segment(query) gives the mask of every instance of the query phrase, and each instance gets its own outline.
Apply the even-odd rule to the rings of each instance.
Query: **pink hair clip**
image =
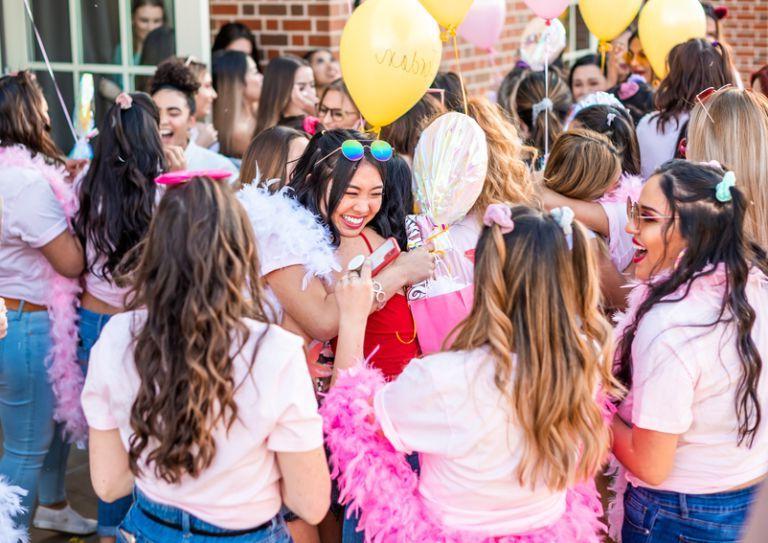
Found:
[[[122,91],[115,99],[115,103],[119,105],[122,110],[126,110],[132,107],[133,101],[132,97],[128,94]]]
[[[633,97],[639,92],[640,88],[637,82],[633,81],[628,81],[621,84],[618,93],[618,97],[622,100],[627,100]]]
[[[223,169],[213,169],[211,170],[184,170],[165,173],[155,178],[155,183],[170,186],[184,183],[194,178],[199,177],[209,178],[215,180],[229,179],[233,173]]]
[[[511,217],[511,210],[509,206],[502,204],[490,204],[486,210],[483,219],[484,226],[490,227],[495,224],[499,226],[503,235],[508,234],[514,230],[514,222]]]

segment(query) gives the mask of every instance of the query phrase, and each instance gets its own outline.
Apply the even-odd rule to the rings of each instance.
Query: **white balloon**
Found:
[[[543,70],[546,65],[552,63],[566,47],[566,30],[559,19],[553,19],[548,22],[543,19],[536,17],[528,23],[521,36],[520,49],[520,57],[534,70]]]

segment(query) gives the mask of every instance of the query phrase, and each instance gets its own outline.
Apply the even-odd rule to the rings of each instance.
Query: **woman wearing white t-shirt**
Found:
[[[52,530],[66,526],[68,532],[84,535],[95,531],[95,522],[81,517],[67,506],[64,482],[67,449],[62,440],[62,427],[55,424],[54,415],[62,416],[60,396],[54,393],[46,363],[56,338],[52,331],[63,324],[68,330],[55,345],[59,348],[51,361],[52,374],[76,378],[66,383],[67,389],[83,379],[75,360],[76,336],[70,332],[74,328],[74,285],[65,278],[78,278],[84,267],[83,249],[77,239],[68,229],[68,214],[74,201],[61,153],[49,136],[48,106],[33,74],[24,72],[0,77],[0,197],[3,201],[0,247],[0,292],[8,311],[8,333],[0,342],[0,425],[4,431],[0,475],[28,492],[21,502],[26,511],[15,518],[18,524],[27,528],[37,500],[41,505],[35,522]],[[79,405],[67,405],[67,412],[78,418]],[[53,285],[73,287],[67,294]],[[61,309],[70,319],[49,318],[49,314],[62,317]],[[54,384],[60,386],[64,383],[58,379]]]
[[[615,390],[609,364],[612,350],[611,328],[598,309],[600,285],[587,231],[561,210],[547,214],[522,206],[490,205],[483,215],[484,226],[475,255],[474,305],[450,350],[411,361],[399,377],[387,384],[370,369],[355,366],[362,352],[366,303],[370,303],[370,267],[363,267],[361,280],[350,273],[336,288],[340,307],[340,329],[335,368],[338,376],[322,407],[332,462],[341,472],[339,484],[351,507],[362,507],[360,526],[371,540],[397,541],[508,541],[559,541],[576,543],[597,541],[601,507],[591,480],[603,461],[608,444],[608,430],[599,398]],[[417,482],[403,454],[419,452],[421,471]]]
[[[135,488],[135,502],[120,528],[121,537],[154,543],[173,541],[224,541],[286,543],[291,541],[279,511],[283,503],[310,524],[317,524],[329,509],[330,481],[323,446],[322,426],[300,338],[268,323],[254,236],[245,212],[225,182],[195,176],[167,190],[156,211],[135,269],[128,311],[110,319],[93,349],[82,402],[90,427],[90,468],[95,491],[107,502]]]
[[[628,230],[634,235],[636,275],[643,283],[631,293],[629,309],[619,324],[618,375],[630,390],[613,423],[615,456],[626,469],[629,485],[624,498],[623,543],[682,541],[737,541],[759,484],[768,472],[768,435],[765,424],[768,413],[768,383],[761,369],[768,352],[768,266],[764,251],[752,243],[743,226],[747,203],[732,172],[715,167],[676,161],[664,165],[646,182],[638,201],[631,209]]]

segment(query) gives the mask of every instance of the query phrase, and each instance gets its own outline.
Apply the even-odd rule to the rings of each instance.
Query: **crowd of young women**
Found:
[[[211,70],[192,57],[172,57],[159,65],[145,92],[119,93],[101,123],[92,161],[81,169],[69,163],[49,135],[48,106],[32,73],[24,71],[0,77],[0,294],[5,301],[0,343],[0,507],[21,500],[4,518],[18,527],[0,540],[14,543],[29,526],[83,535],[97,531],[102,541],[151,542],[554,541],[601,542],[603,502],[614,542],[739,541],[768,470],[768,383],[762,367],[768,352],[768,104],[764,69],[744,89],[726,44],[717,37],[680,43],[669,55],[669,74],[658,82],[631,30],[623,35],[604,69],[593,55],[577,61],[567,75],[555,64],[548,76],[520,65],[503,79],[496,103],[470,95],[465,116],[452,74],[440,74],[432,90],[378,138],[369,134],[328,50],[272,59],[264,69],[251,31],[235,23],[221,29]],[[482,154],[482,183],[459,218],[444,226],[454,241],[448,247],[439,234],[415,244],[409,228],[421,177],[441,158],[424,131],[445,120],[463,143],[453,154],[455,183],[477,173],[467,155]],[[465,269],[472,283],[471,306],[438,352],[424,355],[410,294],[448,269]],[[64,485],[69,443],[87,441],[93,487],[99,498],[97,521],[82,517],[68,505]],[[372,263],[371,255],[390,243],[394,258]],[[461,261],[447,266],[444,249],[457,251]]]

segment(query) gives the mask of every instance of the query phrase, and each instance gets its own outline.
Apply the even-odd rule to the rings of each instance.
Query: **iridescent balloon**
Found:
[[[566,47],[566,30],[559,19],[553,19],[548,22],[543,19],[536,17],[529,22],[522,34],[520,45],[520,57],[534,70],[543,70],[545,65],[553,63]]]

